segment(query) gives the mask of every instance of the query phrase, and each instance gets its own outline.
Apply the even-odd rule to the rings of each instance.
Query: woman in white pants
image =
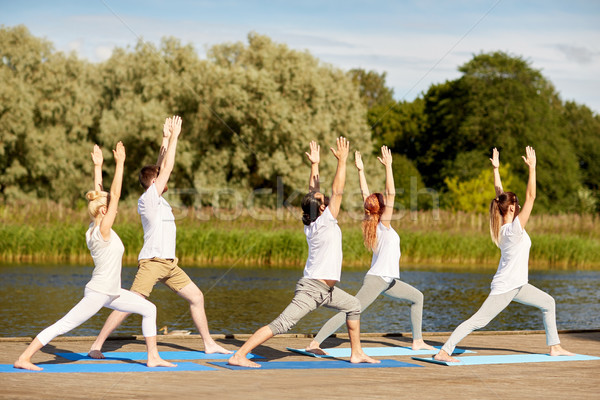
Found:
[[[364,171],[364,166],[360,152],[355,151],[355,164],[358,170],[360,187],[364,203],[364,219],[362,225],[363,234],[365,245],[373,254],[371,267],[365,276],[363,284],[356,295],[361,305],[361,312],[365,311],[377,298],[381,294],[400,300],[408,300],[411,304],[411,324],[413,340],[412,350],[434,349],[423,341],[421,328],[422,324],[423,295],[419,290],[400,280],[399,262],[401,254],[400,247],[400,238],[396,231],[390,226],[394,208],[395,188],[392,167],[392,155],[387,146],[382,146],[381,155],[378,159],[385,167],[386,175],[385,195],[381,193],[370,194]],[[325,351],[320,348],[321,343],[341,326],[345,320],[343,313],[338,313],[325,323],[306,350],[321,355],[327,355]]]
[[[526,150],[526,156],[522,157],[530,169],[525,201],[522,209],[514,192],[504,192],[499,173],[499,154],[496,148],[493,149],[492,162],[496,195],[490,206],[490,230],[492,241],[501,249],[501,257],[497,271],[492,281],[490,294],[476,313],[469,319],[458,326],[438,354],[434,356],[435,360],[457,362],[451,355],[458,343],[471,332],[484,327],[513,301],[539,308],[542,312],[547,344],[550,348],[550,356],[570,355],[574,354],[563,349],[560,345],[556,324],[554,299],[546,293],[528,283],[528,261],[531,242],[525,228],[531,213],[536,195],[536,155],[534,149],[528,146]]]
[[[91,279],[86,286],[83,299],[76,305],[61,319],[38,334],[14,364],[15,368],[34,370],[43,370],[31,362],[32,356],[54,338],[73,329],[89,319],[103,307],[141,314],[143,318],[142,330],[146,340],[148,354],[147,367],[172,367],[176,365],[161,359],[157,349],[156,338],[156,307],[149,301],[131,292],[121,288],[121,266],[124,247],[118,235],[111,229],[116,216],[121,190],[125,156],[125,148],[120,141],[113,152],[116,164],[115,174],[111,187],[110,194],[102,190],[102,165],[103,161],[101,149],[96,145],[92,154],[94,165],[94,182],[95,190],[87,193],[88,211],[92,221],[86,235],[86,241],[95,265]]]

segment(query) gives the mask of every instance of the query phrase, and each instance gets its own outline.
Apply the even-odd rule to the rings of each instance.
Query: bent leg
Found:
[[[108,338],[113,331],[117,329],[130,314],[131,313],[114,310],[109,316],[103,326],[100,332],[91,346],[88,355],[92,358],[99,359],[103,359],[104,357],[101,352],[102,347],[104,343]]]
[[[408,300],[411,304],[410,314],[412,335],[414,340],[422,339],[422,324],[423,302],[424,298],[422,292],[410,285],[402,281],[395,279],[392,286],[384,292],[385,295],[402,300]]]
[[[458,343],[473,331],[484,327],[503,310],[507,307],[517,293],[517,289],[500,295],[489,295],[478,311],[470,318],[458,326],[453,332],[448,340],[441,349],[450,356]]]
[[[200,334],[204,343],[205,353],[210,354],[214,353],[231,354],[232,351],[225,349],[214,341],[210,334],[204,304],[204,296],[200,289],[192,282],[191,282],[177,292],[177,294],[186,300],[190,306],[190,310],[194,323]]]
[[[379,295],[388,285],[384,280],[379,277],[371,275],[366,275],[362,285],[355,297],[359,300],[361,307],[361,312],[363,312],[376,300]],[[346,315],[344,312],[340,312],[328,320],[319,331],[309,346],[308,348],[319,347],[321,343],[343,325],[346,320]]]

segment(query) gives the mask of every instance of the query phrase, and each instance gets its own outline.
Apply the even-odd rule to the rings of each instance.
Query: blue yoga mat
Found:
[[[353,364],[348,361],[338,360],[306,361],[282,361],[260,362],[261,368],[254,368],[235,366],[227,364],[227,362],[208,362],[211,364],[233,370],[247,370],[300,369],[334,369],[357,368],[386,368],[409,367],[422,367],[419,365],[386,359],[381,361],[379,364],[371,364],[367,363]]]
[[[413,350],[409,347],[363,347],[363,351],[369,356],[373,357],[374,356],[378,357],[385,356],[402,356],[413,355],[436,354],[442,346],[437,346],[435,350]],[[351,348],[335,348],[323,349],[330,354],[328,355],[317,355],[313,353],[305,351],[304,349],[296,349],[287,347],[287,350],[301,354],[319,358],[351,357]],[[456,348],[454,352],[458,354],[467,353],[475,353],[472,351],[466,350]]]
[[[150,368],[143,364],[135,363],[78,363],[56,364],[36,364],[44,369],[41,371],[33,371],[14,368],[12,364],[0,364],[0,373],[93,373],[138,372],[170,372],[193,371],[216,371],[217,369],[211,367],[190,362],[181,362],[175,367],[156,367]]]
[[[498,364],[523,363],[546,362],[577,361],[600,360],[600,357],[589,356],[585,355],[563,356],[551,356],[548,354],[515,354],[513,355],[500,355],[476,356],[456,357],[460,362],[449,362],[434,360],[433,358],[419,357],[412,357],[412,359],[443,365],[452,366],[475,365]]]
[[[56,353],[56,355],[73,361],[87,360],[96,361],[112,361],[147,360],[147,352],[104,352],[105,359],[94,359],[88,356],[87,353]],[[233,354],[221,354],[217,353],[213,354],[207,354],[202,351],[160,351],[159,353],[162,358],[166,360],[210,360],[229,359]],[[260,356],[249,353],[247,358],[265,358]]]

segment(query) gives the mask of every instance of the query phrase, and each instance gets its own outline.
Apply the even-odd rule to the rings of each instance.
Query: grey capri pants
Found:
[[[321,306],[335,309],[346,315],[346,319],[351,320],[359,320],[361,311],[360,302],[353,296],[334,286],[330,287],[323,282],[313,279],[303,277],[297,283],[294,297],[291,302],[277,318],[268,325],[275,336],[286,332],[296,325],[299,320],[312,311]]]
[[[510,304],[513,300],[522,304],[534,306],[542,311],[544,327],[545,327],[547,345],[550,346],[560,344],[556,323],[555,310],[555,300],[548,294],[530,284],[525,285],[502,294],[496,295],[489,295],[480,308],[473,316],[458,326],[453,332],[448,340],[442,348],[447,354],[451,355],[455,348],[461,340],[473,331],[484,327],[494,318]]]
[[[389,284],[381,277],[367,274],[364,278],[363,283],[356,296],[360,303],[363,312],[373,303],[382,292],[386,295],[397,299],[411,301],[411,306],[410,315],[413,340],[422,338],[422,330],[423,294],[417,289],[406,283],[396,279]],[[320,344],[328,337],[336,331],[344,323],[344,314],[338,313],[326,322],[324,326],[320,329],[314,340]]]

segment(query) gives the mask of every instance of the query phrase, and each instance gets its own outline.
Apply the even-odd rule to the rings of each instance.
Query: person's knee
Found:
[[[267,325],[271,330],[272,331],[274,336],[277,335],[282,334],[290,330],[295,324],[287,318],[284,317],[280,315],[280,316],[273,321],[269,324]]]
[[[156,305],[150,302],[147,303],[150,303],[146,305],[145,310],[144,316],[152,318],[156,318],[157,314],[157,310]]]
[[[346,312],[346,319],[349,320],[355,320],[360,319],[361,310],[362,310],[361,304],[359,300],[355,297],[351,297],[353,299],[348,302],[348,306]]]
[[[554,311],[555,309],[555,301],[553,297],[549,295],[544,299],[544,302],[542,306],[543,311]]]
[[[413,304],[421,304],[421,306],[424,302],[424,296],[422,292],[418,291],[417,291],[414,296],[413,302],[415,303]]]
[[[199,288],[196,287],[188,296],[188,300],[191,306],[203,306],[204,304],[204,296],[202,292]]]

